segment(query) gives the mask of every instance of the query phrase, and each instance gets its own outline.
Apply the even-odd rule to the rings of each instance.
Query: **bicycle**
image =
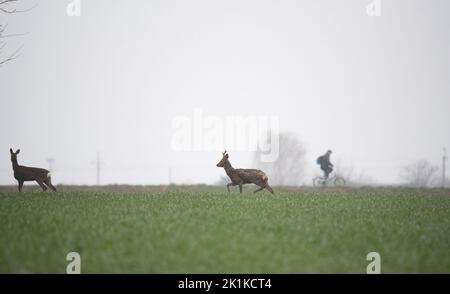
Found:
[[[323,187],[328,186],[331,184],[338,187],[343,186],[347,183],[346,182],[344,178],[339,176],[338,177],[336,173],[333,173],[331,177],[330,175],[326,180],[323,176],[318,176],[314,178],[313,179],[313,186],[316,187],[321,186]]]

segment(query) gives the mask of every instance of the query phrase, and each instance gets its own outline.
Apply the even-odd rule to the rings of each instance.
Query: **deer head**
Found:
[[[11,149],[13,148],[10,148],[11,160],[13,161],[17,161],[17,156],[20,152],[20,149],[19,149],[15,152]]]
[[[228,161],[229,156],[226,150],[222,153],[223,155],[223,157],[222,158],[216,166],[219,167],[225,167],[225,166]]]

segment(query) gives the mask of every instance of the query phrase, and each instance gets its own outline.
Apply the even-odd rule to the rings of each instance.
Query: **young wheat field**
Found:
[[[423,190],[399,188],[348,188],[334,189],[292,188],[276,189],[276,196],[265,192],[254,194],[247,188],[242,195],[235,191],[228,195],[225,187],[136,187],[128,186],[90,187],[59,187],[59,193],[30,192],[38,188],[27,187],[23,193],[9,192],[13,188],[3,188],[0,197],[0,273],[65,273],[68,262],[65,258],[69,252],[78,252],[81,257],[81,273],[366,273],[367,253],[375,251],[381,255],[381,273],[450,273],[450,191],[441,189]]]

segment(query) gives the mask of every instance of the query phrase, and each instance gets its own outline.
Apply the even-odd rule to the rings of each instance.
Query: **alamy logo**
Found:
[[[80,274],[81,272],[81,258],[79,253],[77,252],[71,252],[67,254],[66,259],[68,261],[70,261],[66,268],[66,273],[69,274]]]
[[[373,0],[367,5],[366,12],[369,17],[370,16],[381,16],[381,0]]]
[[[371,262],[367,265],[367,266],[366,270],[367,274],[380,274],[381,272],[381,257],[379,253],[377,252],[371,252],[367,254],[366,260]]]
[[[68,16],[81,16],[81,0],[73,0],[67,5],[66,10],[66,12]]]
[[[279,155],[279,120],[277,116],[228,116],[224,117],[212,116],[204,116],[201,108],[195,108],[192,117],[184,116],[177,116],[173,118],[171,124],[173,132],[171,142],[171,146],[174,151],[221,151],[225,149],[237,151],[260,151],[261,156],[260,160],[264,162],[273,162],[277,160]]]

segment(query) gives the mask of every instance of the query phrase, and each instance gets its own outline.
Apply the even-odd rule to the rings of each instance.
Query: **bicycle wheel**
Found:
[[[345,186],[346,182],[345,182],[344,178],[340,177],[336,177],[336,179],[334,181],[334,185],[337,186]]]
[[[315,177],[313,180],[313,186],[316,187],[320,187],[324,186],[324,180],[320,177]]]

